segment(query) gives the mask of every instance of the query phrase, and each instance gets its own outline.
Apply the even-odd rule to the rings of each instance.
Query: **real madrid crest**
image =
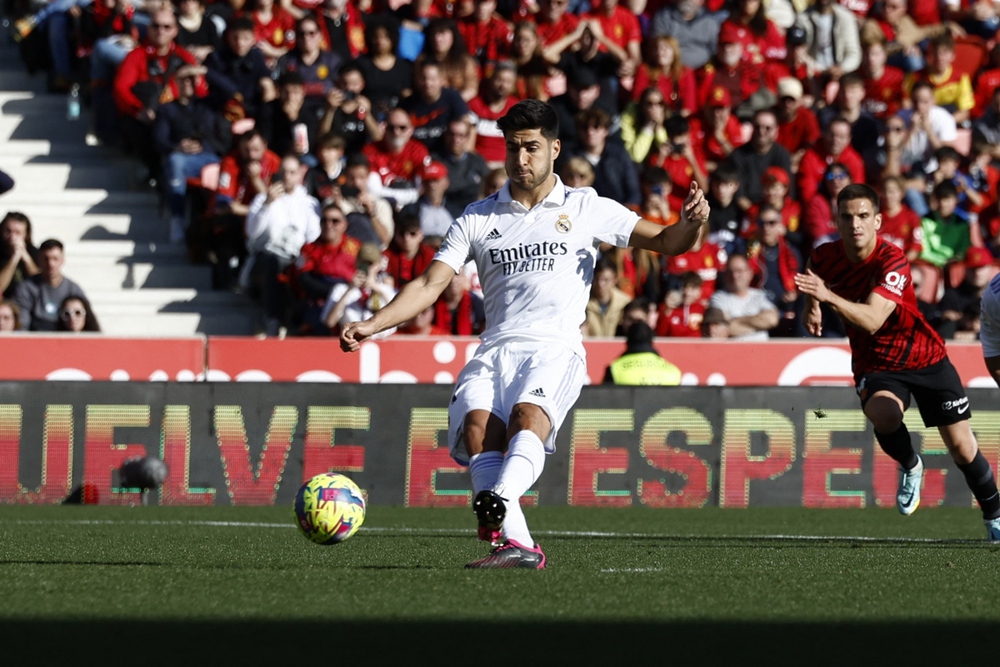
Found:
[[[570,232],[572,228],[572,224],[570,220],[568,215],[564,214],[560,214],[555,224],[555,227],[557,231],[564,234]]]

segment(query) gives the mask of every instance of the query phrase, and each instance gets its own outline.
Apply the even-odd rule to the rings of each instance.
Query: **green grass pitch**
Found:
[[[281,665],[482,664],[504,661],[581,665],[638,662],[661,665],[772,664],[908,664],[962,665],[995,658],[1000,618],[1000,547],[988,546],[977,510],[927,508],[906,519],[889,510],[720,509],[684,510],[553,508],[527,509],[528,521],[550,560],[546,571],[465,571],[462,566],[487,550],[475,538],[472,511],[371,507],[362,531],[341,546],[323,547],[310,543],[294,528],[290,508],[27,507],[0,506],[0,663],[5,664],[253,664]]]

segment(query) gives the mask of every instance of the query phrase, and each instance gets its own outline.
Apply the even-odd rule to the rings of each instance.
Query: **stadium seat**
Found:
[[[945,285],[942,269],[922,261],[917,261],[912,264],[920,268],[924,276],[924,281],[916,295],[919,300],[931,303],[938,303],[943,296]]]
[[[988,49],[984,39],[969,35],[954,39],[955,55],[954,68],[956,72],[969,74],[970,78],[975,76],[978,71],[988,58]]]

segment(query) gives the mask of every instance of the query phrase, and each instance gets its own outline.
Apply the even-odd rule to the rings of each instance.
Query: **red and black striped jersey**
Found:
[[[846,257],[841,240],[821,245],[814,250],[811,257],[812,271],[824,280],[830,291],[851,302],[865,303],[872,292],[896,304],[895,308],[878,331],[871,335],[845,321],[852,352],[852,368],[856,382],[867,373],[878,371],[894,371],[922,369],[946,358],[946,350],[942,339],[920,314],[912,284],[909,264],[902,250],[882,238],[877,238],[875,249],[867,259],[854,264]]]

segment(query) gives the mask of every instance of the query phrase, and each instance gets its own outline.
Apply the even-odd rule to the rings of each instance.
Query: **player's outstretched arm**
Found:
[[[807,308],[810,298],[816,302],[829,304],[833,309],[838,314],[851,325],[872,334],[879,330],[896,307],[895,303],[873,292],[869,296],[865,303],[856,303],[848,301],[828,289],[824,281],[811,270],[807,268],[805,273],[795,275],[795,281],[799,291],[807,296]]]
[[[423,274],[403,287],[393,300],[369,319],[349,324],[343,328],[340,339],[341,350],[351,352],[358,350],[363,341],[380,332],[401,324],[411,319],[434,303],[451,281],[455,274],[454,269],[443,262],[435,259]]]
[[[710,209],[701,188],[693,181],[682,209],[680,222],[667,227],[645,220],[639,220],[632,232],[629,243],[630,246],[649,250],[666,255],[678,255],[688,251],[694,244],[703,225],[707,223]]]

